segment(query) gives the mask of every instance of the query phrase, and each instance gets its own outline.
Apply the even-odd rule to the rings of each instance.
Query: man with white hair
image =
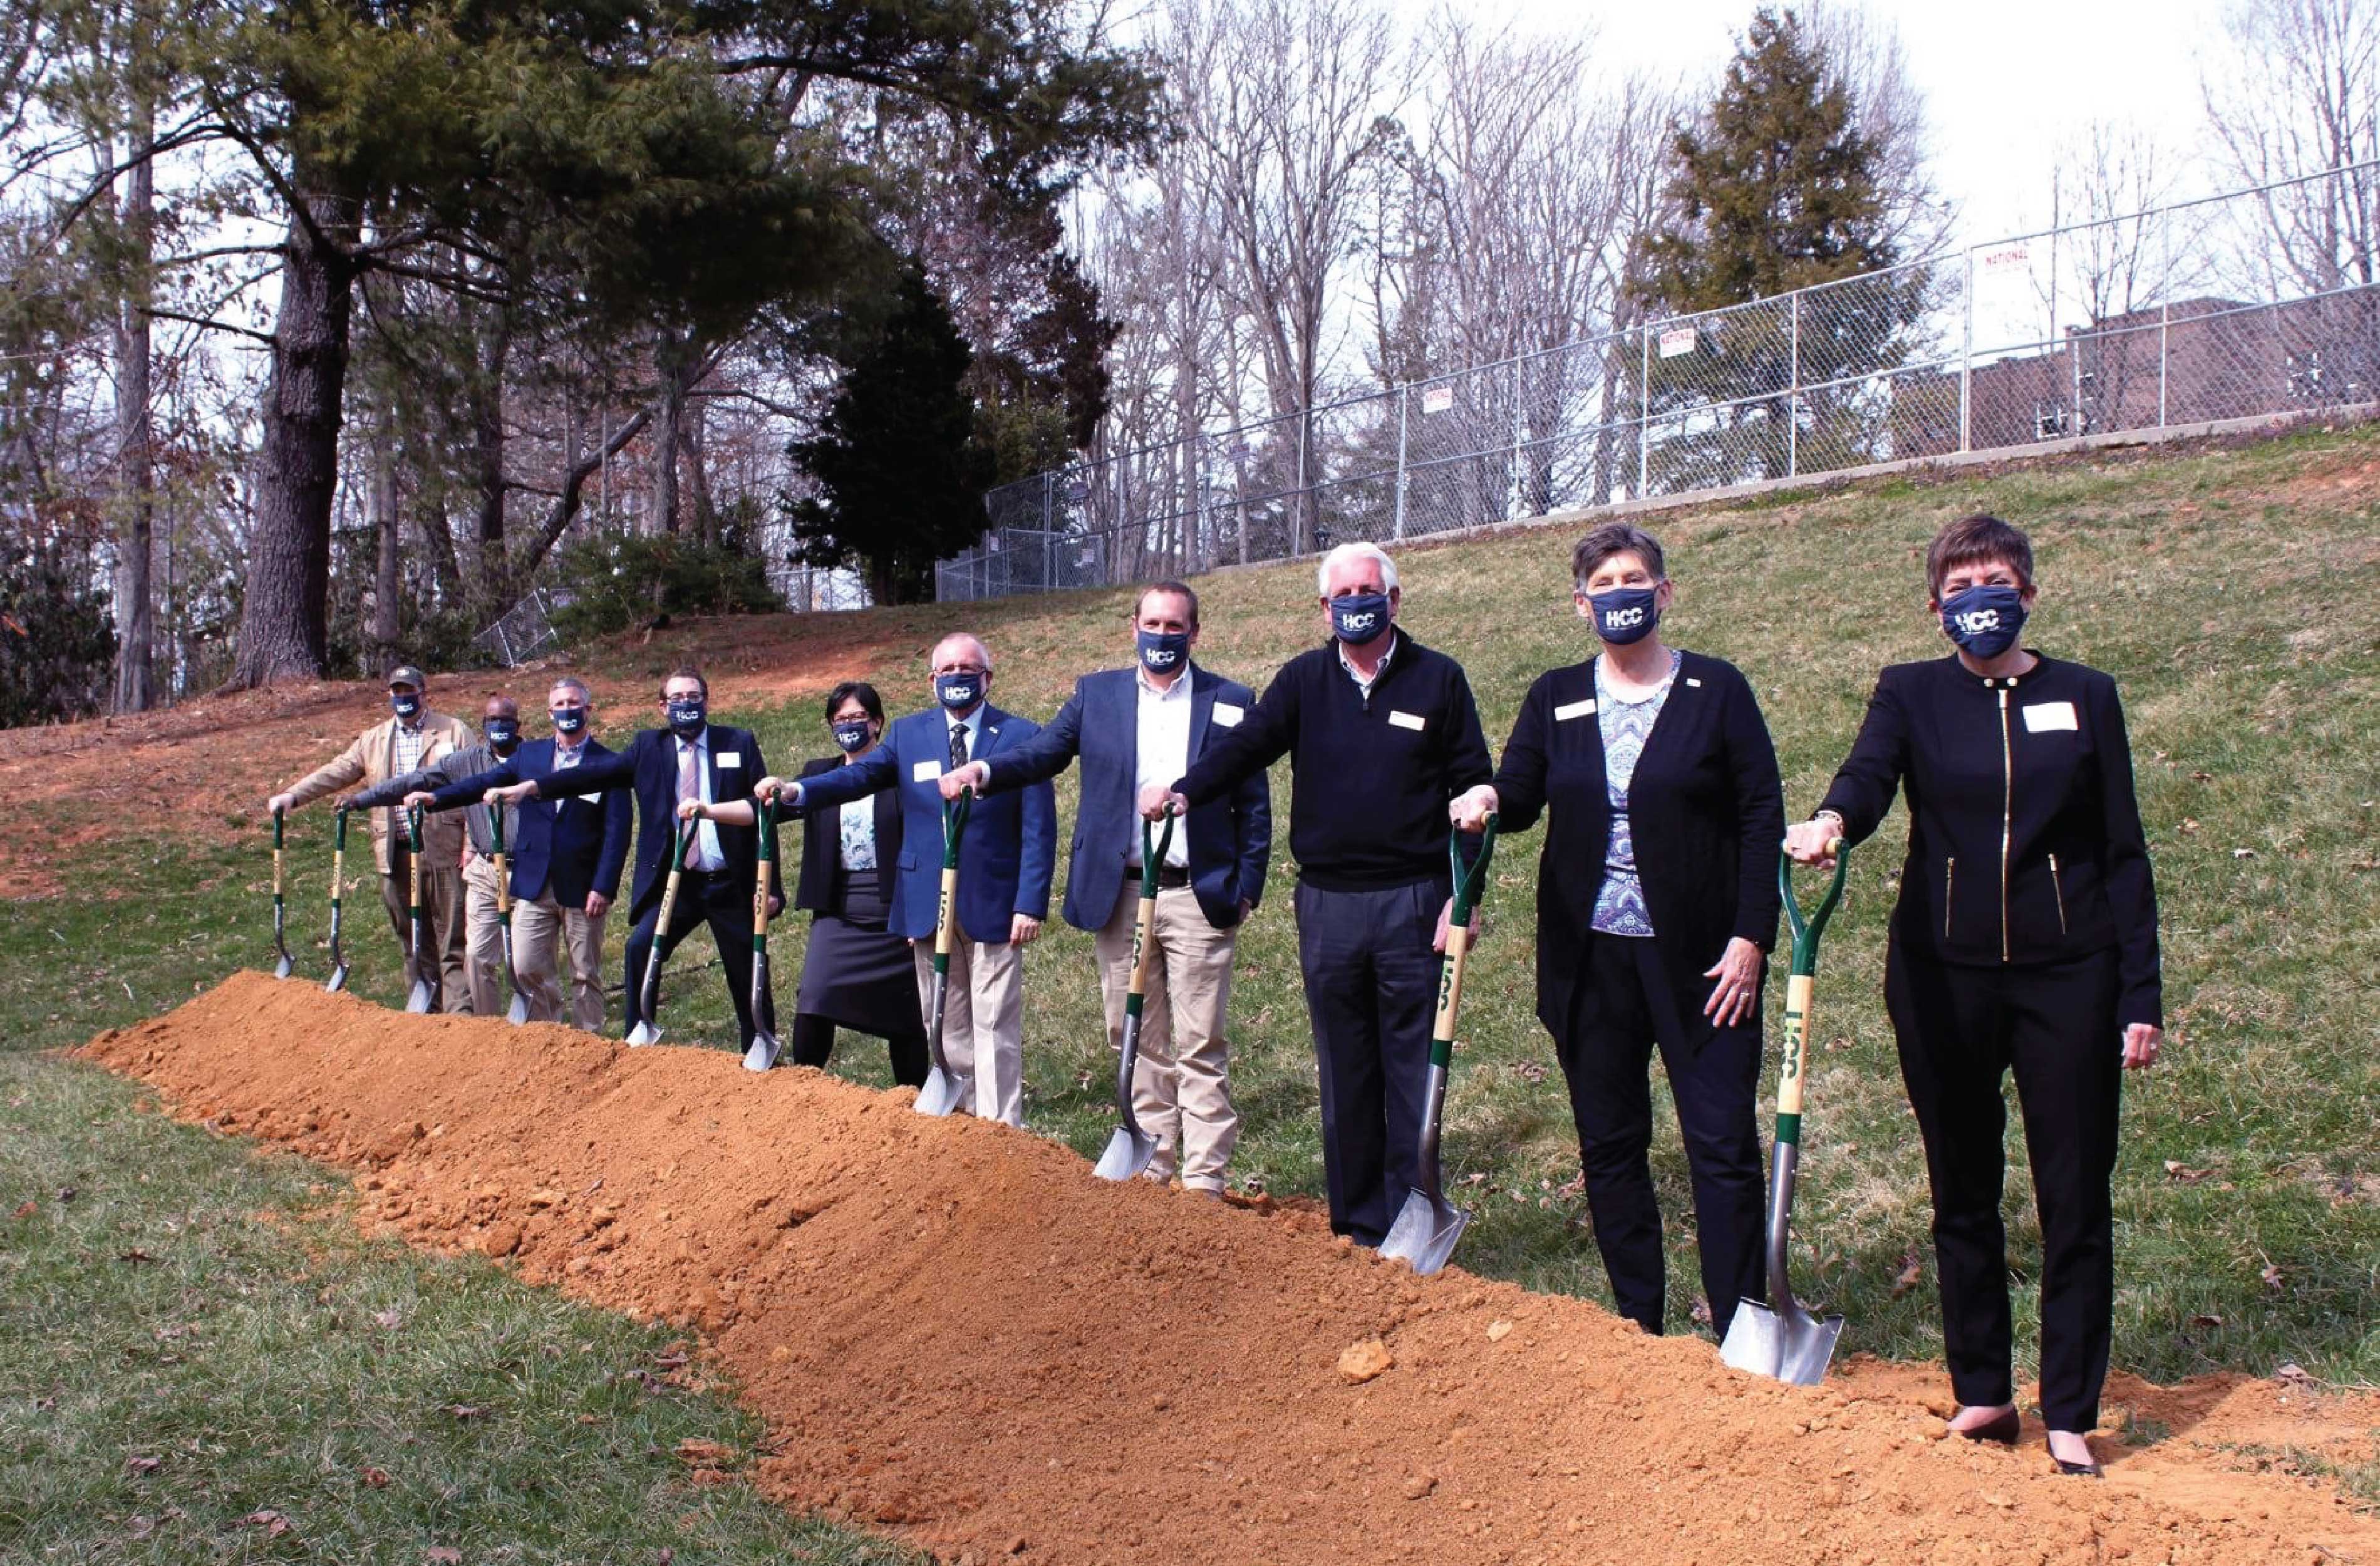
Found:
[[[1402,601],[1394,562],[1375,545],[1358,542],[1331,549],[1318,570],[1319,605],[1330,640],[1286,663],[1243,722],[1206,748],[1171,788],[1154,783],[1141,793],[1144,816],[1206,804],[1286,754],[1296,783],[1290,812],[1290,844],[1300,873],[1294,897],[1303,975],[1318,1062],[1326,1181],[1333,1231],[1378,1246],[1418,1171],[1413,1167],[1424,1108],[1428,1044],[1451,892],[1447,846],[1448,801],[1491,776],[1490,759],[1468,681],[1455,661],[1422,646],[1394,624]]]
[[[1048,915],[1055,856],[1056,819],[1053,787],[1046,781],[972,804],[962,844],[942,1050],[955,1074],[973,1076],[974,1114],[1022,1126],[1022,948],[1037,939]],[[897,719],[873,749],[844,766],[796,782],[766,777],[755,793],[795,812],[834,808],[892,786],[900,790],[905,850],[887,914],[887,929],[912,941],[923,1012],[931,992],[933,943],[940,896],[942,774],[981,759],[994,759],[1040,732],[1035,722],[990,705],[992,656],[978,637],[962,633],[944,637],[933,649],[929,679],[936,708]]]

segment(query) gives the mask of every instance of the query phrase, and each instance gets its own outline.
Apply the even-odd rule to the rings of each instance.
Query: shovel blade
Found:
[[[662,1038],[662,1030],[648,1021],[639,1021],[628,1033],[625,1042],[631,1047],[642,1047],[657,1043]]]
[[[294,963],[291,957],[285,953],[277,959],[274,973],[275,978],[285,979],[291,977],[294,972]]]
[[[528,1019],[528,1006],[525,996],[516,990],[506,1014],[508,1022],[516,1026],[525,1024]]]
[[[743,1056],[743,1063],[746,1070],[756,1073],[763,1073],[771,1069],[779,1058],[782,1047],[777,1038],[770,1031],[760,1030],[756,1033],[752,1042]]]
[[[344,989],[348,977],[349,970],[344,961],[337,962],[324,986],[325,993],[337,993]]]
[[[1157,1147],[1156,1139],[1148,1135],[1119,1125],[1113,1132],[1093,1171],[1097,1177],[1112,1182],[1129,1181],[1146,1171],[1152,1159]]]
[[[1763,1303],[1741,1300],[1721,1348],[1721,1361],[1729,1367],[1800,1386],[1818,1386],[1824,1379],[1844,1321],[1840,1315],[1818,1318],[1796,1305],[1781,1313]]]
[[[1446,1266],[1471,1216],[1440,1197],[1413,1187],[1378,1250],[1381,1256],[1406,1260],[1417,1275],[1431,1275]]]
[[[410,989],[407,1005],[407,1013],[419,1014],[430,1013],[433,1009],[435,998],[431,987],[426,980],[417,979]]]
[[[918,1113],[939,1117],[950,1115],[972,1099],[972,1078],[934,1067],[929,1069],[927,1082],[919,1090],[915,1108]]]

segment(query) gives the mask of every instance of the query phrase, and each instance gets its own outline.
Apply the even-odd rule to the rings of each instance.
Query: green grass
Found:
[[[2380,431],[2364,429],[2213,449],[1888,483],[1655,518],[1681,590],[1664,633],[1744,667],[1765,704],[1795,812],[1811,807],[1852,735],[1877,666],[1941,649],[1923,610],[1918,556],[1943,519],[1989,508],[2034,532],[2044,591],[2029,640],[2114,672],[2125,695],[2161,897],[2171,1040],[2164,1065],[2129,1080],[2118,1202],[2117,1366],[2158,1379],[2294,1361],[2325,1381],[2380,1381]],[[29,1054],[165,1009],[235,966],[269,961],[265,834],[253,819],[243,849],[155,836],[101,843],[67,874],[65,893],[0,909],[0,1035],[9,1086],[0,1214],[37,1198],[38,1220],[0,1227],[6,1451],[37,1436],[46,1456],[0,1470],[0,1524],[67,1558],[169,1547],[182,1557],[266,1543],[229,1520],[274,1507],[317,1541],[348,1526],[389,1555],[450,1524],[536,1558],[605,1559],[616,1528],[649,1525],[657,1548],[692,1509],[751,1547],[857,1551],[717,1492],[637,1508],[625,1496],[673,1493],[672,1439],[577,1426],[559,1412],[601,1395],[656,1340],[457,1264],[430,1263],[346,1239],[345,1220],[264,1223],[336,1200],[337,1177],[128,1113],[128,1090]],[[1801,1292],[1850,1318],[1842,1349],[1923,1359],[1940,1352],[1931,1277],[1892,1297],[1905,1255],[1927,1252],[1924,1171],[1880,1002],[1883,930],[1905,828],[1897,815],[1859,856],[1820,968],[1796,1258]],[[1520,836],[1500,861],[1470,981],[1450,1108],[1449,1173],[1475,1214],[1461,1263],[1535,1287],[1603,1299],[1560,1076],[1532,1012],[1535,837]],[[1535,675],[1587,650],[1563,577],[1572,532],[1546,529],[1404,555],[1407,628],[1464,662],[1499,745]],[[1128,657],[1123,591],[807,619],[787,630],[797,665],[847,667],[855,646],[881,647],[877,681],[898,710],[926,701],[925,652],[944,628],[977,628],[997,654],[996,701],[1046,718],[1082,672]],[[1282,835],[1266,904],[1243,937],[1232,1000],[1233,1088],[1246,1123],[1233,1177],[1287,1196],[1321,1192],[1314,1072],[1289,913],[1286,769],[1274,780]],[[1027,959],[1027,1120],[1091,1156],[1109,1133],[1111,1079],[1088,939],[1054,924]],[[1201,662],[1254,685],[1318,635],[1308,567],[1207,578]],[[687,646],[732,660],[740,628],[710,624],[586,661],[617,722]],[[430,1451],[478,1452],[449,1479],[358,1495],[347,1477],[385,1419]],[[321,979],[328,816],[293,819],[291,917],[303,975]],[[698,936],[674,967],[667,1018],[674,1039],[733,1042],[728,1002]],[[1672,1328],[1687,1329],[1695,1274],[1683,1157],[1666,1122],[1652,1155],[1671,1232]],[[368,881],[351,896],[350,949],[358,993],[398,1004],[396,953]],[[2031,1360],[2037,1237],[2015,1132],[2008,1201],[2022,1362]],[[721,713],[754,726],[781,771],[829,747],[814,700]],[[525,1476],[606,1451],[603,1501],[492,1484],[500,1434]],[[165,1426],[202,1448],[136,1483],[120,1467]],[[353,1329],[382,1295],[431,1301],[395,1336]],[[789,919],[772,941],[781,1001],[789,1009],[805,924]],[[847,1038],[835,1068],[864,1082],[887,1081],[880,1044]],[[680,1431],[730,1429],[722,1404],[669,1398]],[[153,1338],[174,1311],[202,1325],[203,1355]],[[212,1438],[185,1425],[224,1395],[246,1411]],[[456,1401],[507,1411],[454,1430],[436,1410]],[[111,1259],[134,1246],[177,1259],[152,1268]],[[35,1412],[49,1377],[81,1389]],[[413,1389],[358,1395],[376,1372]]]

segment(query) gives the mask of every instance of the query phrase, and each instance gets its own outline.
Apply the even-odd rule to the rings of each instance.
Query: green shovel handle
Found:
[[[956,800],[943,800],[942,813],[944,844],[942,869],[958,868],[961,840],[975,796],[973,787],[964,788]]]
[[[1832,844],[1836,864],[1831,881],[1814,914],[1805,917],[1793,890],[1791,877],[1794,861],[1787,855],[1780,853],[1779,863],[1779,884],[1782,904],[1791,936],[1791,975],[1813,975],[1820,939],[1840,899],[1847,877],[1849,846],[1839,838]]]
[[[1144,817],[1142,830],[1144,844],[1141,893],[1144,900],[1153,900],[1158,894],[1160,868],[1168,852],[1174,831],[1174,813],[1170,804],[1164,813],[1162,832],[1152,841],[1153,823]]]
[[[422,813],[419,807],[410,807],[406,812],[408,851],[418,856],[422,850]]]
[[[493,856],[502,856],[505,855],[504,819],[504,806],[498,805],[487,807],[491,822]]]
[[[1499,815],[1491,811],[1486,817],[1477,854],[1466,871],[1462,856],[1463,831],[1456,829],[1451,832],[1449,852],[1454,889],[1450,926],[1467,926],[1482,897],[1499,829]]]

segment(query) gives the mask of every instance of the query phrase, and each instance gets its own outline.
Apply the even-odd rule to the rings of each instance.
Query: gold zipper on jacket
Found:
[[[2004,685],[1998,691],[1999,719],[2002,741],[2004,775],[2004,804],[2000,857],[2001,941],[2003,964],[2010,960],[2009,905],[2010,861],[2012,834],[2012,755],[2010,724],[2010,688]]]
[[[2048,866],[2053,880],[2053,889],[2062,936],[2068,933],[2068,923],[2062,897],[2062,887],[2057,856],[2052,854],[2048,856]]]
[[[1946,859],[1945,889],[1944,937],[1946,942],[1950,939],[1951,931],[1956,856],[1950,856]]]

